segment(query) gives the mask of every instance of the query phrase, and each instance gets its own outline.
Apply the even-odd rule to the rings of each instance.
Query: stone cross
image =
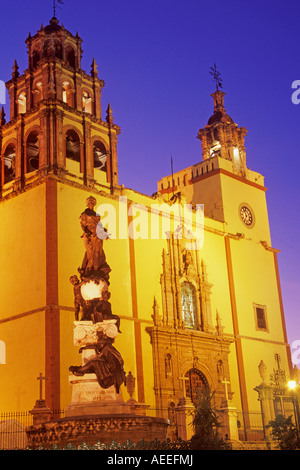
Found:
[[[179,380],[182,380],[183,382],[182,381],[183,385],[183,395],[185,399],[186,397],[186,392],[185,383],[184,381],[189,381],[189,377],[181,376],[183,377],[179,377]]]
[[[222,381],[220,382],[223,383],[225,387],[225,394],[226,400],[228,403],[228,384],[230,384],[229,380],[228,382],[227,379],[225,379]]]
[[[43,380],[47,380],[48,379],[47,377],[43,377],[42,373],[41,372],[38,378],[37,376],[37,380],[41,381],[40,382],[40,398],[38,399],[43,400],[42,391],[42,382]]]

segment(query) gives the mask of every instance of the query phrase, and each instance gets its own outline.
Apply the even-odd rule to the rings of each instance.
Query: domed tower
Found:
[[[37,178],[42,178],[50,172],[59,176],[90,187],[107,188],[111,190],[118,185],[117,154],[117,136],[121,130],[113,122],[112,113],[109,105],[106,119],[102,121],[101,92],[105,82],[98,77],[97,66],[94,58],[89,75],[81,69],[82,41],[78,34],[74,35],[67,31],[54,16],[46,27],[42,26],[34,36],[29,35],[26,41],[28,53],[28,68],[21,75],[16,60],[13,66],[12,78],[6,83],[10,101],[10,120],[7,124],[3,117],[0,122],[2,166],[1,177],[2,198],[14,191],[25,188],[27,184]]]
[[[239,128],[238,126],[226,112],[224,105],[224,99],[225,93],[220,90],[216,90],[212,95],[214,103],[214,110],[213,114],[209,119],[207,124],[204,128],[199,130],[198,137],[201,140],[203,160],[205,160],[215,156],[219,156],[225,159],[232,161],[234,165],[233,169],[240,174],[245,174],[246,168],[246,156],[245,152],[244,141],[247,131],[244,127]]]

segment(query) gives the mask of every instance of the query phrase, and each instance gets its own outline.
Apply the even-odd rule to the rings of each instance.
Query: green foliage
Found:
[[[193,422],[195,433],[190,441],[191,449],[198,450],[222,450],[229,449],[230,445],[219,435],[218,431],[222,424],[221,423],[219,415],[214,405],[214,392],[210,393],[208,389],[204,389],[201,393],[198,394],[197,400],[195,407]]]
[[[300,449],[300,443],[297,430],[293,422],[292,423],[292,418],[290,415],[287,419],[282,415],[278,415],[275,420],[271,421],[269,425],[272,429],[271,436],[278,441],[278,447],[282,450],[293,450]]]

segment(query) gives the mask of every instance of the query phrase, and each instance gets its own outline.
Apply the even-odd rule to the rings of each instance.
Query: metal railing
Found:
[[[24,449],[27,447],[28,443],[26,432],[26,427],[33,425],[33,415],[28,411],[26,412],[4,412],[0,413],[0,450],[7,449],[7,450],[16,449]],[[260,441],[264,439],[264,431],[261,414],[258,412],[246,413],[239,412],[238,417],[238,423],[239,437],[240,441]],[[55,420],[64,417],[64,410],[56,410],[52,412],[52,419]]]
[[[28,442],[26,432],[26,427],[33,425],[33,415],[28,411],[24,412],[0,412],[0,450],[7,449],[5,450],[19,449],[23,449],[27,447]],[[56,419],[64,417],[64,410],[56,410],[52,412],[52,419]]]
[[[265,435],[264,430],[261,413],[259,412],[249,412],[247,413],[239,412],[238,417],[238,423],[239,439],[242,441],[258,441],[263,440]]]

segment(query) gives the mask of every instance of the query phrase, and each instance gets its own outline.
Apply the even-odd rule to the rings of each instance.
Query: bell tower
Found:
[[[245,176],[246,168],[246,156],[244,144],[244,141],[247,131],[244,127],[239,128],[232,119],[226,112],[224,105],[224,99],[225,93],[220,90],[216,90],[212,95],[214,103],[214,110],[213,114],[209,119],[207,124],[204,129],[199,129],[198,136],[202,145],[202,149],[203,161],[215,156],[219,156],[225,159],[233,162],[234,170],[240,174]]]
[[[10,119],[6,121],[3,107],[0,114],[0,212],[2,219],[0,264],[6,268],[0,271],[0,284],[4,293],[0,302],[1,340],[8,344],[11,340],[15,345],[14,354],[10,355],[8,370],[22,369],[22,380],[36,383],[37,374],[41,372],[46,376],[45,395],[48,405],[55,410],[61,407],[61,345],[68,341],[64,326],[70,319],[69,307],[60,308],[68,304],[68,279],[74,267],[66,252],[70,245],[72,253],[80,248],[70,244],[68,236],[73,226],[70,216],[92,194],[99,201],[107,196],[113,198],[118,191],[117,139],[121,129],[114,123],[110,104],[104,117],[101,108],[101,93],[105,82],[98,76],[97,65],[94,58],[89,75],[81,67],[82,41],[78,34],[72,35],[54,16],[46,27],[42,25],[35,35],[27,36],[28,68],[21,74],[16,60],[14,61],[11,79],[6,84],[10,101]],[[25,365],[19,349],[20,339],[24,331],[32,333],[32,337],[24,339],[33,351],[37,351]],[[17,379],[9,372],[8,388],[16,390]],[[30,386],[24,398],[29,402]],[[7,407],[14,400],[8,395]]]
[[[74,35],[67,31],[54,16],[46,27],[42,26],[34,36],[29,35],[26,40],[28,55],[28,68],[20,75],[18,64],[14,62],[11,80],[6,83],[10,101],[10,120],[7,124],[3,115],[0,121],[0,148],[2,165],[1,178],[1,192],[3,198],[12,191],[22,190],[35,180],[45,177],[49,173],[65,178],[89,187],[104,187],[111,190],[118,186],[117,151],[117,137],[120,131],[119,127],[114,124],[110,106],[108,107],[106,119],[102,119],[101,94],[105,82],[98,77],[97,65],[94,58],[89,75],[81,69],[82,41],[78,34]]]

